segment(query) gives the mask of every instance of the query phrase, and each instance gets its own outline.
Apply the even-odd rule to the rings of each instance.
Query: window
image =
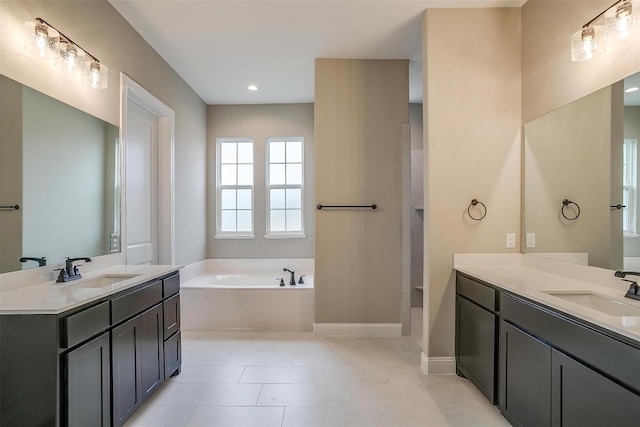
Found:
[[[268,138],[267,143],[267,168],[266,172],[267,192],[267,238],[287,238],[304,237],[303,216],[303,179],[304,175],[303,160],[303,138]]]
[[[238,139],[217,139],[217,238],[254,238],[253,223],[253,141]]]
[[[623,145],[623,196],[622,204],[627,207],[623,209],[623,234],[632,235],[636,234],[637,190],[637,140],[633,139],[625,139]]]

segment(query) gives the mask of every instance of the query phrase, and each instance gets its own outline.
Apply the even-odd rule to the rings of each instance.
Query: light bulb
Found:
[[[630,1],[626,0],[617,6],[613,17],[605,18],[606,26],[605,39],[609,41],[618,40],[622,40],[629,37],[635,26],[634,18],[632,14],[632,5]]]
[[[84,52],[71,42],[66,40],[61,40],[60,43],[59,55],[56,61],[56,67],[64,71],[69,74],[71,74],[76,71],[81,64],[84,58]]]
[[[24,30],[25,28],[24,48],[35,55],[48,58],[55,58],[58,53],[59,33],[54,29],[50,27],[45,23],[38,20],[25,22]]]
[[[591,59],[601,54],[605,51],[605,46],[601,39],[601,35],[600,26],[589,26],[583,28],[572,35],[571,44],[572,61],[583,61]]]
[[[96,60],[90,62],[87,67],[82,79],[83,83],[87,84],[93,88],[100,89],[107,89],[108,72],[108,68]]]

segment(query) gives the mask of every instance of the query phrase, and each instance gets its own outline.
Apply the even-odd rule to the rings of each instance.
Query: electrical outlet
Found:
[[[509,248],[515,248],[516,246],[516,234],[514,233],[507,233],[506,236],[506,247]]]
[[[535,239],[535,233],[526,233],[526,247],[529,248],[535,248],[536,244]]]

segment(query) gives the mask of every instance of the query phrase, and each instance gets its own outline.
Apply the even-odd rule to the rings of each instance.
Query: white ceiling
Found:
[[[114,7],[196,92],[208,104],[304,103],[313,102],[314,87],[314,58],[410,59],[410,102],[422,102],[421,25],[422,12],[429,7],[520,7],[525,0],[312,0],[201,0],[108,0]],[[256,84],[260,89],[255,92],[247,91],[248,84]]]

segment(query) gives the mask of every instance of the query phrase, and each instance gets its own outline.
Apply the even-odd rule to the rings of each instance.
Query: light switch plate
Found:
[[[535,239],[535,233],[526,233],[526,247],[529,248],[535,248],[536,244]]]
[[[506,247],[509,248],[515,248],[516,246],[516,234],[514,233],[507,233],[506,236]]]

